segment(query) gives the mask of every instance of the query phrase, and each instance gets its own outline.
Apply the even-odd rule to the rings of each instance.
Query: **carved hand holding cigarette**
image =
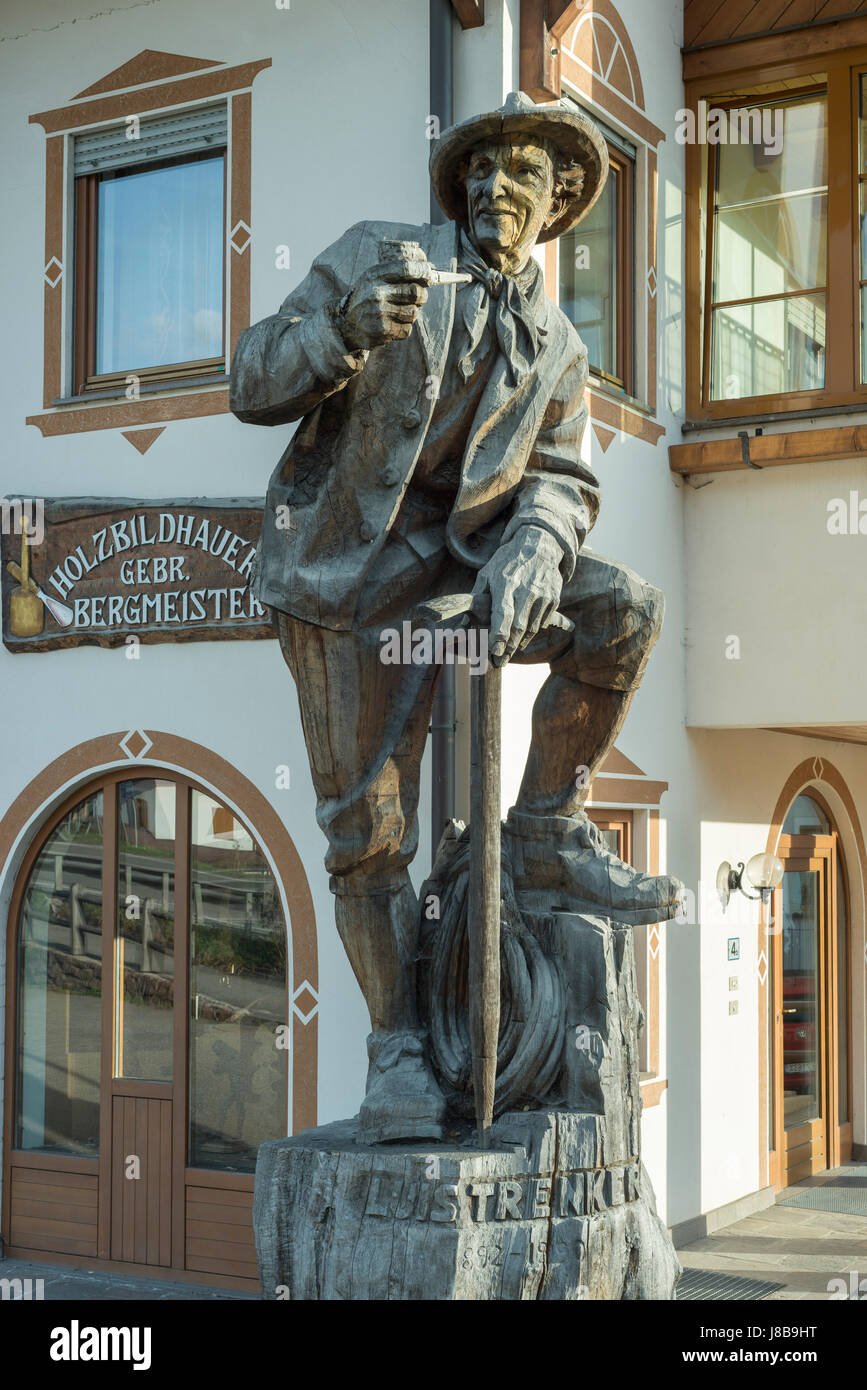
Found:
[[[372,349],[388,342],[408,338],[421,308],[427,301],[429,287],[451,284],[469,283],[472,278],[469,274],[437,270],[432,266],[419,243],[382,238],[380,261],[364,272],[339,307],[337,316],[340,332],[348,347],[355,351]]]

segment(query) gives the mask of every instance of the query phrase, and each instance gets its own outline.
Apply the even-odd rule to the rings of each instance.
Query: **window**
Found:
[[[97,1159],[101,1148],[100,1115],[123,1097],[153,1098],[188,1109],[186,1162],[195,1168],[253,1173],[260,1142],[284,1132],[287,1052],[275,1043],[288,1019],[286,926],[276,882],[261,847],[231,809],[176,773],[157,777],[115,775],[70,808],[48,834],[26,879],[21,902],[17,986],[17,1061],[14,1140],[15,1149]]]
[[[867,47],[823,55],[823,72],[814,71],[814,59],[803,55],[770,69],[764,55],[744,44],[742,72],[700,77],[689,83],[686,96],[695,134],[686,134],[689,236],[687,250],[688,415],[694,420],[766,417],[792,411],[811,412],[864,403],[867,382],[867,191]]]
[[[768,102],[750,112],[736,107],[725,111],[728,143],[711,146],[710,183],[713,190],[713,212],[709,222],[708,264],[710,268],[709,367],[711,401],[824,389],[825,381],[828,203],[827,104],[824,92],[800,100]],[[773,132],[773,144],[763,144],[767,131]]]
[[[276,885],[261,848],[234,814],[206,793],[193,788],[191,806],[191,939],[190,943],[189,1162],[194,1167],[254,1172],[259,1143],[282,1122],[280,1097],[285,1093],[285,1055],[277,1044],[286,1018],[286,931]]]
[[[867,383],[867,74],[861,73],[859,77],[858,187],[858,213],[860,222],[859,251],[860,374],[860,383]]]
[[[99,1151],[102,999],[103,823],[103,793],[100,788],[68,812],[48,837],[28,880],[20,911],[17,1100],[14,1144],[17,1149],[58,1152],[92,1158]]]
[[[632,839],[633,821],[632,812],[628,810],[619,812],[614,811],[589,809],[588,816],[600,831],[606,849],[627,863],[632,864],[633,860]]]
[[[76,137],[74,149],[75,195],[74,392],[78,394],[123,384],[130,374],[147,381],[182,380],[224,372],[224,342],[226,107],[221,105],[107,128]]]
[[[633,392],[633,295],[635,147],[603,127],[609,151],[610,171],[606,186],[593,208],[576,229],[561,237],[559,255],[559,304],[574,324],[588,350],[590,370],[605,383],[630,396]]]

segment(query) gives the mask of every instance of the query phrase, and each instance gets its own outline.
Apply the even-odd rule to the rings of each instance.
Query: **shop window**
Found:
[[[225,214],[227,118],[225,104],[132,124],[126,123],[76,137],[74,144],[75,201],[74,390],[78,394],[125,384],[131,376],[149,382],[182,380],[224,372]]]
[[[127,1096],[188,1108],[187,1166],[253,1174],[259,1143],[284,1131],[287,1051],[275,1042],[288,1020],[286,926],[275,878],[257,841],[228,807],[177,775],[113,778],[70,809],[51,830],[29,873],[21,898],[17,990],[17,1051],[14,1146],[18,1150],[97,1159],[101,1151],[100,1115]]]
[[[631,395],[633,391],[633,297],[635,146],[605,130],[610,160],[608,181],[599,199],[580,225],[561,239],[559,255],[559,304],[577,329],[587,349],[591,372],[607,385]]]

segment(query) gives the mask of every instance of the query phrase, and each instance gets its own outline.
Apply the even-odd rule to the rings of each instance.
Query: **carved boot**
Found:
[[[360,1142],[371,1144],[391,1141],[438,1140],[444,1137],[446,1102],[429,1066],[424,1049],[424,1033],[414,1030],[369,1035],[367,1041],[369,1064],[366,1097],[360,1108]]]
[[[504,838],[511,861],[514,887],[519,905],[536,912],[557,908],[603,916],[628,925],[651,924],[672,919],[685,911],[685,890],[682,883],[674,877],[649,875],[631,867],[608,850],[596,826],[584,814],[569,817],[528,815],[512,808],[504,827]]]

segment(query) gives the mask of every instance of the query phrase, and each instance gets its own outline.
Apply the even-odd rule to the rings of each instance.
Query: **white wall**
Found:
[[[736,893],[724,915],[713,890],[717,870],[723,859],[735,864],[765,850],[768,828],[779,796],[793,769],[806,760],[822,759],[808,780],[819,788],[833,809],[848,874],[852,903],[849,971],[852,999],[854,1138],[863,1144],[865,1131],[864,889],[854,826],[822,767],[834,766],[848,785],[860,818],[867,803],[867,748],[763,731],[694,731],[690,737],[696,803],[700,808],[700,873],[704,888],[698,933],[701,949],[700,999],[701,1026],[700,1083],[702,1211],[711,1210],[764,1185],[759,1169],[758,1094],[757,1063],[760,1031],[767,1023],[758,1013],[757,905]],[[737,965],[726,960],[726,943],[729,936],[740,936],[741,960]],[[733,996],[728,993],[728,976],[739,976],[739,991]],[[728,999],[739,999],[739,1014],[728,1016]]]
[[[684,488],[687,512],[687,562],[690,578],[687,638],[688,722],[693,726],[816,724],[864,722],[864,599],[861,578],[867,553],[867,534],[829,534],[829,503],[840,498],[848,505],[851,491],[867,502],[867,475],[860,459],[733,472],[695,479],[698,488]]]

